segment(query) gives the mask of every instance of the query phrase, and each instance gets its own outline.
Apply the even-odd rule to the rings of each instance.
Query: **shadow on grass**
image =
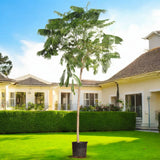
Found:
[[[90,145],[88,147],[87,156],[86,160],[130,160],[138,160],[143,159],[150,160],[145,156],[144,156],[149,150],[146,148],[141,148],[134,145],[138,140],[133,141],[135,142],[128,142],[122,141],[120,142],[103,145],[104,144]],[[67,160],[72,160],[70,159],[79,160],[76,158],[72,158],[71,153],[71,148],[65,148],[65,145],[64,148],[54,149],[50,150],[46,150],[41,153],[38,152],[34,154],[35,153],[25,155],[21,155],[13,153],[14,154],[7,155],[3,155],[4,159],[7,159],[7,157],[13,157],[10,159],[23,160]],[[152,155],[148,157],[148,158],[152,158]],[[158,154],[157,157],[159,157]]]
[[[11,160],[67,160],[72,159],[70,155],[72,154],[67,154],[67,153],[66,151],[66,155],[63,150],[59,149],[54,149],[52,150],[46,150],[40,153],[40,152],[35,153],[21,154],[11,153],[3,154],[3,152],[0,156],[0,159]]]
[[[14,140],[12,141],[19,140],[24,140],[35,139],[31,136],[19,137],[11,137],[5,136],[7,137],[3,136],[5,137],[0,137],[0,142],[5,141],[10,141]]]
[[[154,133],[150,133],[135,131],[114,131],[112,132],[81,132],[80,135],[84,138],[88,139],[89,137],[90,141],[88,144],[87,150],[87,156],[86,160],[140,160],[144,160],[142,159],[149,160],[158,160],[160,156],[159,148],[160,140],[160,134]],[[11,160],[9,159],[24,160],[65,160],[76,159],[71,157],[72,152],[70,143],[67,147],[64,144],[62,140],[61,144],[57,141],[59,145],[56,146],[56,142],[53,149],[49,148],[46,148],[43,150],[37,150],[23,153],[19,153],[17,148],[17,152],[10,153],[9,154],[7,149],[6,154],[2,153],[0,155],[0,159]],[[76,136],[74,132],[64,132],[59,133],[55,132],[57,133],[40,133],[22,134],[18,134],[19,136],[13,134],[13,137],[9,137],[8,135],[4,135],[0,138],[0,142],[3,141],[8,140],[26,140],[33,139],[38,136],[38,138],[42,138],[39,136],[52,135],[61,135],[65,137],[65,135],[72,135]],[[113,142],[109,139],[113,137],[115,138],[115,142]],[[96,139],[100,140],[98,139],[102,137],[102,141],[97,141],[97,143],[96,143]],[[123,140],[119,140],[119,137],[125,137],[121,139]],[[126,141],[130,139],[131,137],[131,141]],[[90,143],[94,141],[95,141],[95,143]],[[30,147],[33,147],[31,143]],[[125,142],[125,138],[126,136],[126,140]],[[16,141],[15,141],[15,145],[16,145]],[[103,140],[104,137],[104,142]],[[6,144],[8,143],[7,141]],[[48,147],[48,143],[47,146]]]
[[[87,149],[87,156],[86,160],[135,160],[144,160],[142,159],[149,160],[158,160],[160,156],[159,147],[153,148],[152,147],[147,141],[145,143],[141,143],[141,139],[136,139],[134,140],[129,142],[123,141],[115,142],[107,144],[101,144],[91,145],[89,142]],[[71,145],[70,147],[66,147],[62,145],[62,147],[41,151],[36,151],[36,153],[27,153],[23,155],[23,154],[16,153],[4,154],[3,153],[0,155],[1,159],[6,159],[27,160],[68,160],[72,159],[76,160],[76,158],[72,158],[71,154]]]
[[[152,136],[156,136],[160,138],[160,134],[158,133],[145,132],[135,131],[107,131],[109,132],[105,131],[103,132],[80,132],[80,135],[85,136],[104,136],[119,137],[126,137],[139,138],[143,138],[141,137],[145,138],[146,136],[146,138]]]

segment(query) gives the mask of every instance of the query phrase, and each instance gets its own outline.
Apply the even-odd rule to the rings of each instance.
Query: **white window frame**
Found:
[[[14,107],[16,103],[15,94],[16,96],[15,92],[10,92],[9,93],[9,107]],[[13,105],[11,105],[11,100],[13,100]],[[11,97],[11,94],[13,93],[13,97]]]
[[[93,94],[94,96],[94,104],[95,106],[97,102],[98,105],[98,97],[99,97],[98,93],[94,93],[90,92],[91,93],[86,92],[85,94],[84,92],[84,106],[88,106],[92,105],[90,104],[90,100],[91,102],[90,95]],[[87,105],[87,103],[85,102],[89,101],[89,104]],[[86,95],[88,94],[88,98],[86,98],[87,96]],[[97,94],[97,99],[96,97]]]

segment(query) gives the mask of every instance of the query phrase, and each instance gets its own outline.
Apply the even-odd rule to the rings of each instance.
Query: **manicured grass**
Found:
[[[115,131],[113,132],[86,132],[80,133],[80,137],[81,141],[88,141],[87,160],[156,160],[160,159],[160,133],[152,133],[136,131]],[[52,133],[18,134],[0,135],[0,160],[23,160],[21,159],[28,160],[44,160],[48,159],[57,160],[67,160],[71,159],[72,151],[71,143],[76,140],[76,133],[69,133]]]

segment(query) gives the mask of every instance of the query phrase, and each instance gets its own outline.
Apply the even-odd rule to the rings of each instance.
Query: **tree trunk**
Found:
[[[77,108],[77,143],[79,143],[79,119],[80,105],[80,96],[81,86],[78,86],[78,95]],[[83,67],[82,69],[81,67],[80,71],[80,75],[79,79],[80,77],[80,81],[81,83],[82,75]]]

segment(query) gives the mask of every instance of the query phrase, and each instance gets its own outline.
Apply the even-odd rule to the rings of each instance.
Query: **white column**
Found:
[[[45,95],[44,99],[45,107],[48,107],[49,103],[49,91],[45,91],[44,93]]]
[[[6,91],[6,101],[5,108],[7,109],[8,106],[9,108],[9,90],[8,85],[5,87]]]

